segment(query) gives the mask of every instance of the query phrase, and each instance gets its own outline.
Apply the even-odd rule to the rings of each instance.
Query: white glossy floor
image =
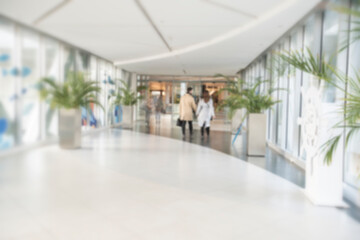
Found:
[[[126,240],[147,239],[161,240],[242,239],[307,240],[311,239],[342,240],[360,239],[360,224],[339,209],[316,207],[309,203],[299,187],[262,169],[230,156],[207,148],[176,140],[126,131],[113,130],[84,137],[83,149],[72,151],[60,150],[56,145],[35,150],[21,155],[0,160],[0,239],[20,239],[103,240],[122,239]]]

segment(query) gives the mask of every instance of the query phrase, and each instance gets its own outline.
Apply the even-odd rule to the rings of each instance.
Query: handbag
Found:
[[[181,127],[183,122],[182,119],[181,121],[179,117],[177,120],[176,126],[177,126]]]

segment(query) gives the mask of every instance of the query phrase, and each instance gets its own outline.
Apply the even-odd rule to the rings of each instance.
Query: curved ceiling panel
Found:
[[[161,65],[162,59],[177,58],[188,75],[210,75],[218,73],[229,74],[235,74],[237,71],[246,66],[256,57],[274,42],[311,10],[321,1],[311,0],[303,0],[301,1],[282,1],[282,4],[267,11],[256,19],[244,25],[212,39],[166,53],[142,58],[116,62],[118,65],[136,72],[151,74],[160,74],[162,70]],[[142,67],[147,64],[152,66],[151,72],[142,72]]]
[[[29,0],[25,1],[15,0],[0,0],[0,14],[4,15],[41,30],[96,54],[113,61],[125,69],[148,74],[177,74],[210,75],[216,72],[221,72],[227,74],[233,74],[242,67],[246,65],[271,44],[322,0],[90,0]]]
[[[20,0],[0,0],[0,13],[6,16],[8,16],[26,24],[31,24],[35,21],[47,11],[57,6],[65,1],[62,0],[26,0],[28,1]]]

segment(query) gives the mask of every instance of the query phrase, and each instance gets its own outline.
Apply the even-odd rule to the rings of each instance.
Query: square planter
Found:
[[[59,134],[59,143],[61,148],[70,149],[80,148],[81,146],[81,110],[79,109],[60,109],[59,114],[58,128]]]
[[[124,106],[123,104],[122,109],[122,126],[126,128],[132,128],[133,122],[133,106]]]
[[[250,114],[249,115],[247,122],[247,155],[252,156],[265,156],[266,150],[266,114],[252,114],[254,113]]]
[[[327,141],[338,134],[342,134],[342,129],[335,129],[331,128],[338,122],[337,116],[332,114],[338,111],[338,105],[330,102],[323,102],[323,96],[325,85],[324,81],[319,82],[318,77],[311,76],[309,83],[309,87],[305,90],[303,87],[302,91],[304,104],[303,107],[303,114],[299,120],[301,125],[302,143],[302,150],[306,150],[306,185],[305,192],[307,196],[315,205],[337,207],[346,207],[346,203],[343,202],[343,156],[344,142],[340,141],[337,149],[334,153],[331,164],[327,165],[324,161],[324,153],[321,147]]]

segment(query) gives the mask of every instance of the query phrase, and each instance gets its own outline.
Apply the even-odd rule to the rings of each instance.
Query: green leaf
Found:
[[[229,93],[229,95],[218,107],[218,109],[229,108],[229,118],[232,118],[236,110],[244,108],[247,110],[247,114],[252,113],[260,113],[270,108],[274,105],[280,101],[274,101],[270,93],[281,90],[283,89],[275,89],[270,86],[270,80],[263,80],[257,77],[255,85],[250,85],[241,79],[237,79],[233,80],[229,77],[219,74],[214,77],[222,77],[228,80],[226,87],[221,90],[221,92],[225,91]],[[264,90],[266,85],[269,85],[269,89],[266,91],[260,92],[261,87],[264,86]]]
[[[101,88],[96,86],[98,83],[91,81],[86,81],[82,73],[78,73],[70,72],[67,76],[65,83],[58,83],[51,79],[47,78],[43,78],[40,82],[41,86],[39,90],[39,93],[42,99],[50,102],[50,108],[64,108],[68,109],[72,108],[87,107],[88,103],[92,101],[96,104],[102,107],[100,103],[96,99],[97,94],[101,92]]]
[[[332,161],[333,157],[333,155],[335,151],[336,150],[341,138],[341,135],[337,135],[326,142],[321,148],[325,151],[324,162],[328,165],[330,165]]]

